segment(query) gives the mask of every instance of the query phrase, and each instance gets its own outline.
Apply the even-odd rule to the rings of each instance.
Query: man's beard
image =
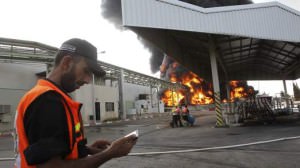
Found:
[[[66,74],[62,75],[61,84],[62,89],[68,93],[75,91],[78,87],[78,86],[75,80],[76,79],[74,71],[74,66],[69,73],[68,71]]]

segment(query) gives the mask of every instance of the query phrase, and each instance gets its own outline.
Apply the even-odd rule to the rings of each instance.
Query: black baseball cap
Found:
[[[93,45],[87,41],[82,39],[77,38],[73,38],[64,42],[59,49],[61,51],[66,51],[71,53],[77,55],[81,56],[85,58],[94,75],[101,77],[105,76],[106,72],[98,65],[97,60],[97,48]]]

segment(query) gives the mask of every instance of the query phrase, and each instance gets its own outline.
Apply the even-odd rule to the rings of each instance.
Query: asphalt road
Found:
[[[146,154],[138,156],[128,156],[121,158],[111,160],[100,167],[106,168],[159,168],[163,167],[182,168],[278,168],[295,168],[300,167],[298,159],[300,156],[300,139],[295,136],[300,136],[300,121],[296,115],[278,119],[275,123],[267,125],[262,123],[250,122],[245,126],[225,128],[215,128],[215,115],[211,112],[192,112],[197,118],[195,127],[169,128],[170,116],[165,116],[154,118],[143,119],[134,121],[126,121],[86,128],[86,135],[90,142],[98,138],[112,140],[116,139],[136,129],[140,131],[140,136],[136,145],[133,149],[131,153]],[[0,137],[0,157],[11,157],[13,153],[12,141],[12,137]],[[248,144],[249,146],[236,147],[228,149],[217,149],[194,152],[162,154],[149,155],[149,152],[157,152],[178,151],[192,149],[198,149],[236,145],[239,144]],[[272,140],[286,137],[295,137],[295,139],[266,143],[249,145],[249,143]],[[12,167],[12,161],[1,161],[0,168]]]

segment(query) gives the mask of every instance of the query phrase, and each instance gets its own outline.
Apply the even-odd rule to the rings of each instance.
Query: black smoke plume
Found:
[[[161,78],[166,79],[164,80],[170,81],[171,74],[176,75],[178,80],[186,73],[188,73],[188,69],[184,68],[183,66],[179,65],[174,68],[174,63],[176,64],[175,60],[170,57],[166,55],[153,44],[141,38],[139,39],[144,45],[152,54],[150,59],[151,69],[152,73],[161,72]],[[121,0],[102,0],[101,9],[102,7],[102,16],[115,25],[116,28],[120,30],[125,30],[122,26]],[[235,5],[250,4],[253,2],[250,0],[180,0],[180,1],[206,8],[211,7],[230,6]],[[246,82],[241,81],[238,85],[242,85],[246,89],[248,93],[252,93],[254,89],[248,86]],[[203,82],[200,87],[204,90],[211,90],[211,84],[205,83]],[[221,92],[226,92],[226,89],[223,87]],[[212,96],[211,94],[206,96]],[[223,100],[226,97],[222,97]],[[221,94],[223,96],[226,94]],[[225,84],[222,85],[225,86]]]
[[[122,25],[122,15],[121,4],[121,0],[102,0],[101,6],[102,16],[110,22],[113,23],[116,28],[120,30],[123,30]]]
[[[102,16],[115,25],[116,28],[120,30],[124,30],[124,27],[122,27],[122,15],[121,4],[121,0],[102,0],[101,6],[102,12]],[[253,2],[250,0],[179,0],[181,1],[199,6],[206,8],[208,7],[229,6],[234,5],[249,4]],[[151,68],[152,73],[155,73],[159,71],[161,65],[164,58],[164,53],[156,47],[150,43],[140,38],[140,40],[148,50],[152,53],[151,56],[150,60]]]
[[[101,6],[102,12],[102,16],[108,20],[109,22],[113,23],[116,28],[120,30],[125,30],[127,29],[122,26],[122,19],[121,4],[121,0],[102,0]],[[163,56],[163,52],[156,47],[152,44],[145,40],[141,38],[138,39],[141,41],[145,48],[149,50],[151,54],[150,60],[151,68],[152,73],[156,73],[159,69],[160,65],[161,64],[164,57]]]

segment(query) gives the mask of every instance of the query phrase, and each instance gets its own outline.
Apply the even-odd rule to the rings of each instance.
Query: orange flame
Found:
[[[248,95],[244,88],[240,86],[239,85],[240,81],[231,81],[230,84],[232,89],[230,93],[230,101],[233,102],[235,98],[238,98],[247,97]]]
[[[230,85],[234,87],[237,87],[239,82],[240,81],[237,81],[233,80],[235,81],[230,81]]]
[[[191,99],[191,104],[209,104],[213,103],[213,98],[211,97],[207,97],[207,96],[202,93],[204,92],[199,91],[201,92],[197,92],[199,93],[193,95]]]
[[[172,83],[176,83],[177,82],[177,78],[175,74],[171,74],[170,77],[170,82]]]
[[[180,102],[183,103],[182,101],[187,95],[185,94],[189,94],[190,100],[188,101],[192,104],[208,104],[213,103],[213,96],[212,92],[208,90],[209,91],[204,92],[202,87],[201,84],[204,80],[200,78],[195,74],[191,72],[188,72],[181,77],[183,78],[177,78],[176,74],[175,73],[171,73],[169,77],[170,78],[170,82],[174,82],[172,83],[178,82],[184,85],[188,88],[188,93],[187,93],[182,90],[180,90],[173,93],[173,100],[171,94],[172,93],[170,90],[166,90],[163,94],[162,99],[164,103],[168,106],[175,105],[179,105]],[[173,64],[172,66],[178,66],[177,64]],[[178,99],[175,95],[179,94]],[[174,103],[173,102],[175,99]]]
[[[187,98],[187,99],[189,103],[194,105],[199,104],[209,104],[214,103],[213,94],[213,90],[211,86],[211,84],[206,83],[203,79],[199,77],[195,74],[189,71],[189,72],[183,74],[182,76],[178,77],[175,72],[175,68],[181,65],[175,62],[171,65],[172,70],[173,71],[169,73],[169,76],[170,82],[175,83],[180,83],[188,88],[186,91],[181,90],[173,91],[173,92],[169,90],[164,91],[161,98],[164,103],[168,106],[173,106],[180,105],[180,103],[186,103],[182,101]],[[249,96],[248,95],[246,89],[242,86],[245,86],[240,82],[242,81],[231,81],[230,84],[231,89],[230,94],[230,99],[229,101],[233,102],[235,98],[240,98]],[[228,100],[224,99],[223,102],[228,102]]]
[[[164,93],[163,97],[162,95],[162,101],[168,106],[175,106],[179,105],[182,100],[183,100],[185,96],[180,92],[176,92],[174,91],[172,92],[171,90],[167,90]]]

